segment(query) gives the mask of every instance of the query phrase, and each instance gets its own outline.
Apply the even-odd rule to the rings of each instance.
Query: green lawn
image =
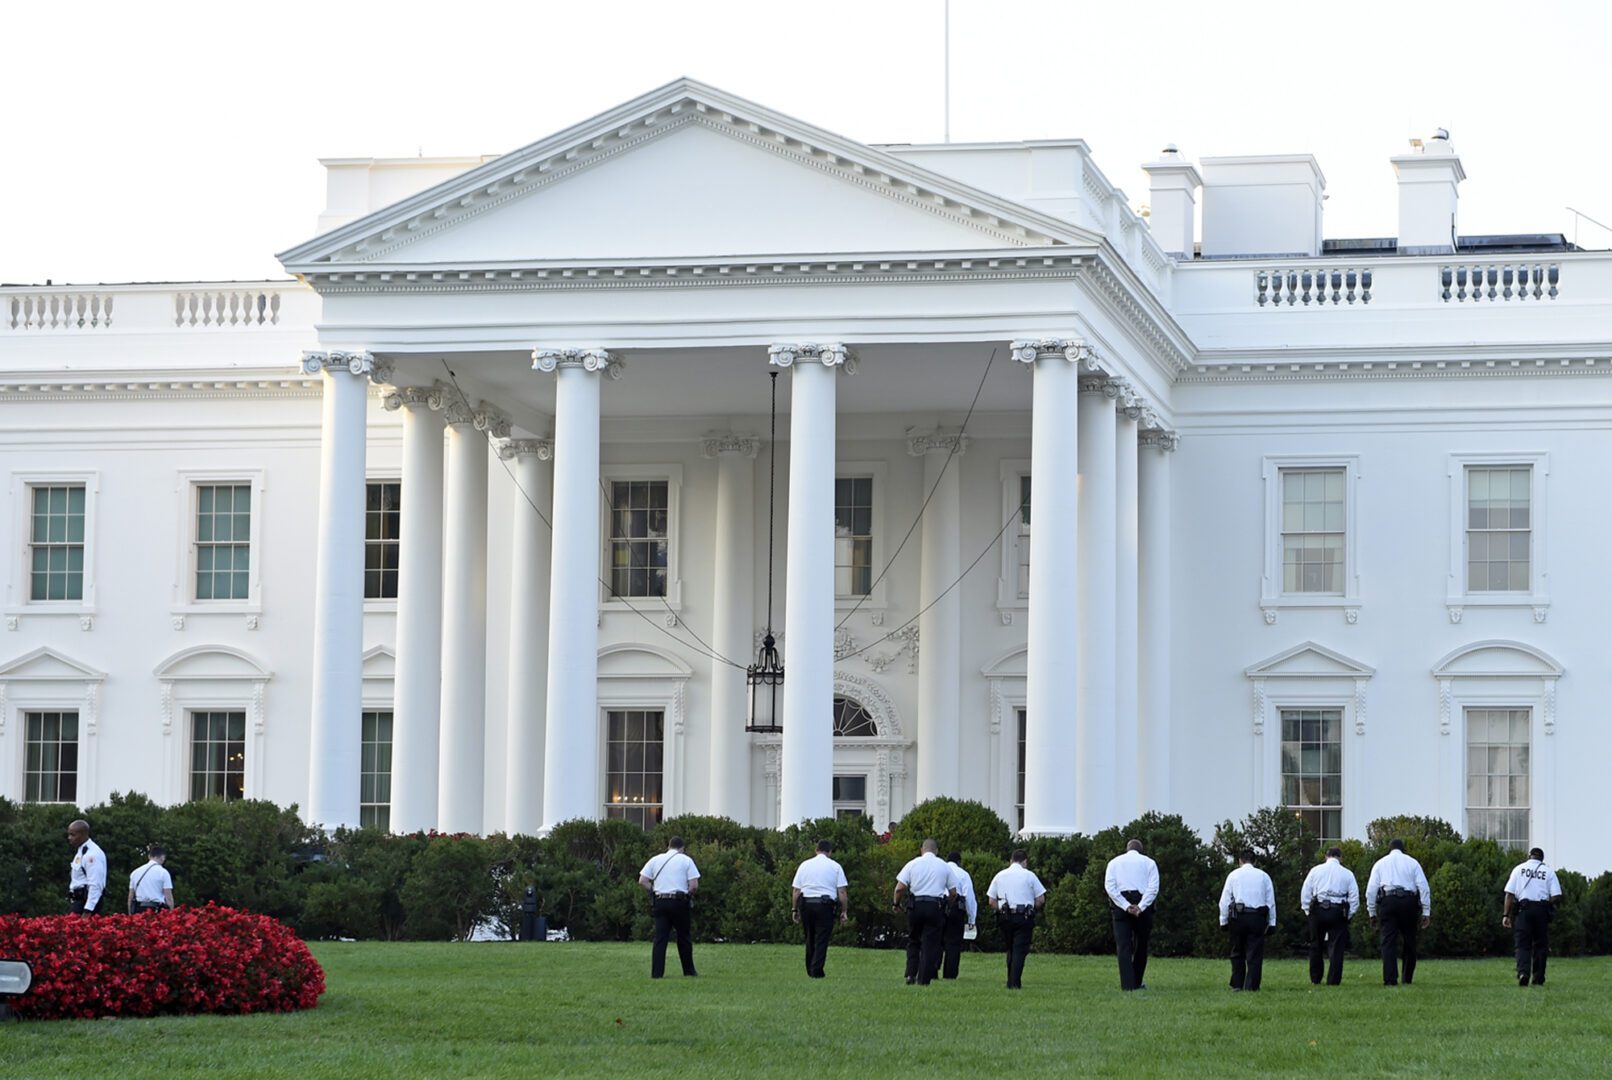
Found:
[[[1191,1076],[1326,1075],[1605,1076],[1612,1072],[1612,959],[1552,960],[1549,989],[1517,990],[1508,961],[1424,961],[1413,988],[1385,989],[1374,964],[1351,960],[1343,987],[1312,989],[1302,961],[1272,961],[1260,994],[1229,994],[1226,963],[1196,960],[1154,961],[1145,994],[1121,995],[1112,959],[1031,955],[1022,993],[1008,994],[1001,955],[967,955],[959,982],[908,987],[900,952],[834,949],[825,981],[805,979],[797,949],[783,946],[698,946],[699,979],[649,980],[646,944],[320,944],[313,947],[327,971],[329,990],[316,1010],[285,1016],[25,1023],[0,1027],[0,1077],[377,1076],[777,1075],[803,1080],[826,1076]]]

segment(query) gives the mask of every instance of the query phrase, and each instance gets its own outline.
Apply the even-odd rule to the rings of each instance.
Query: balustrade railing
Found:
[[[1256,300],[1261,308],[1341,306],[1371,303],[1373,272],[1370,268],[1336,267],[1315,269],[1274,269],[1258,271],[1256,275]]]
[[[257,326],[278,324],[281,301],[278,291],[254,290],[207,290],[175,293],[174,320],[177,327],[216,326]]]
[[[1553,300],[1559,296],[1560,264],[1523,262],[1486,264],[1450,264],[1439,266],[1439,297],[1445,302],[1492,302]]]
[[[114,295],[94,292],[70,293],[51,293],[11,295],[5,309],[6,328],[13,330],[72,330],[105,328],[111,325],[114,302]]]

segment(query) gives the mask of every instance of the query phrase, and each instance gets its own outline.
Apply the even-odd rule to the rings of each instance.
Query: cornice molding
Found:
[[[1189,339],[1181,332],[1179,342],[1163,328],[1167,325],[1174,326],[1173,320],[1154,294],[1143,285],[1139,290],[1120,277],[1103,257],[1084,260],[1079,277],[1094,286],[1100,299],[1108,304],[1112,313],[1130,327],[1164,370],[1176,379],[1191,366],[1194,357],[1187,351],[1192,347]]]
[[[37,401],[137,401],[158,400],[318,398],[322,392],[319,382],[303,379],[261,380],[118,380],[95,379],[69,382],[59,381],[0,384],[0,400],[15,398]]]
[[[1554,377],[1612,375],[1612,357],[1604,355],[1573,358],[1489,359],[1362,360],[1358,358],[1213,365],[1199,365],[1179,377],[1177,382],[1199,384],[1241,384],[1298,381],[1329,381],[1538,376]]]

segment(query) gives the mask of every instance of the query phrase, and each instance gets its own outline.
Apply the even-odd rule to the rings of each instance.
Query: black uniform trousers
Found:
[[[937,974],[941,957],[941,941],[945,918],[942,902],[939,898],[915,898],[908,910],[908,938],[906,958],[906,978],[926,986]]]
[[[1525,984],[1531,977],[1533,985],[1543,985],[1545,980],[1549,935],[1549,923],[1553,914],[1552,905],[1544,901],[1520,901],[1513,913],[1513,931],[1518,981]]]
[[[1408,985],[1412,983],[1416,964],[1416,947],[1421,911],[1420,899],[1417,893],[1413,891],[1396,895],[1380,894],[1377,905],[1384,985],[1396,985],[1401,981],[1399,957],[1402,948],[1402,981]]]
[[[697,975],[694,964],[691,931],[691,904],[687,894],[655,895],[652,904],[653,934],[651,978],[660,978],[664,975],[667,944],[672,932],[676,932],[678,954],[684,976]]]
[[[1265,907],[1243,909],[1229,917],[1231,974],[1230,987],[1234,990],[1257,991],[1261,985],[1264,948],[1269,921],[1269,909]]]
[[[1026,959],[1031,946],[1035,922],[1034,910],[1017,912],[1009,910],[1001,910],[998,919],[1006,953],[1007,971],[1007,987],[1011,989],[1022,988],[1022,974]]]
[[[958,977],[961,951],[964,943],[963,934],[967,923],[966,902],[960,897],[950,911],[946,914],[942,932],[942,948],[943,958],[941,974],[944,979],[954,979]]]
[[[819,978],[824,977],[824,967],[828,948],[838,910],[838,899],[831,897],[808,898],[803,897],[801,901],[801,923],[804,931],[806,972],[810,977]]]
[[[1137,915],[1130,915],[1124,908],[1112,907],[1112,920],[1121,989],[1125,991],[1135,990],[1143,985],[1148,957],[1148,946],[1154,919],[1154,909],[1150,906]]]
[[[1310,981],[1314,984],[1321,984],[1324,965],[1327,984],[1335,986],[1340,985],[1344,960],[1349,943],[1349,917],[1347,904],[1325,904],[1314,902],[1308,917],[1310,935],[1309,954]]]

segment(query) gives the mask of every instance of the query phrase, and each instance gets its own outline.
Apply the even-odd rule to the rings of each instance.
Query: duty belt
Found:
[[[1400,887],[1383,887],[1379,889],[1379,897],[1393,897],[1414,896],[1418,895],[1417,890]]]
[[[658,898],[683,898],[688,896],[688,893],[684,891],[676,892],[658,892],[654,894]]]
[[[1007,913],[1017,915],[1026,915],[1033,914],[1035,909],[1033,904],[1029,905],[1008,906],[1004,909]]]
[[[807,897],[802,896],[802,903],[832,903],[837,905],[838,901],[835,896]]]

